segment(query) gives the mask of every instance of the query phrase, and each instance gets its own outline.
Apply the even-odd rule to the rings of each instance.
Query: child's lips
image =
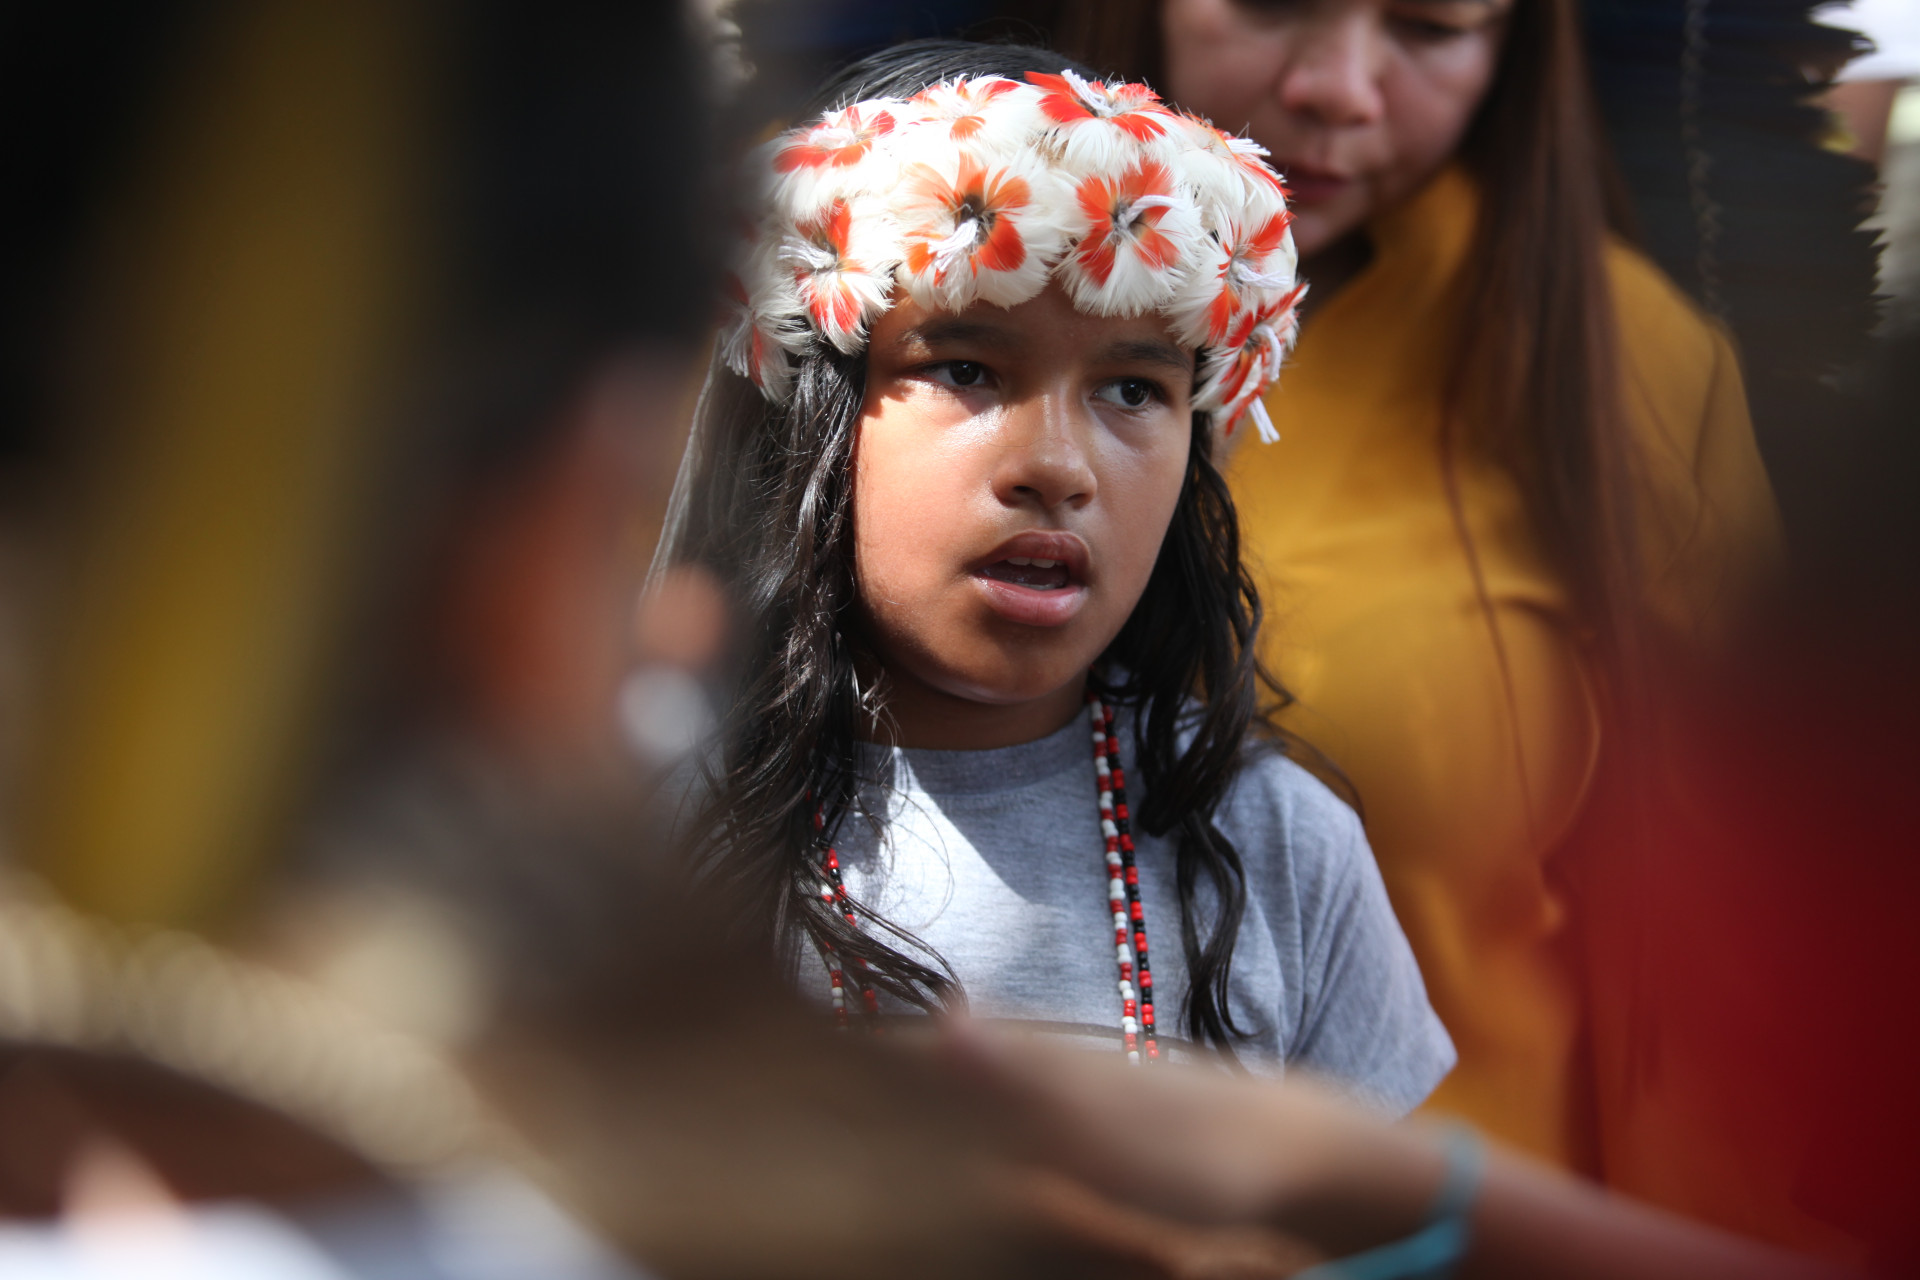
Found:
[[[991,608],[1007,620],[1027,625],[1049,627],[1063,625],[1075,617],[1086,600],[1089,556],[1085,543],[1077,536],[1060,530],[1032,530],[1009,539],[994,550],[971,572]]]
[[[989,607],[1007,621],[1031,626],[1048,627],[1063,626],[1077,616],[1089,595],[1085,584],[1063,582],[1054,586],[1038,586],[997,576],[990,571],[997,566],[989,566],[973,575]]]
[[[988,564],[981,571],[985,576],[1001,582],[1044,590],[1056,590],[1070,585],[1070,574],[1065,561],[1022,557],[1011,557]]]

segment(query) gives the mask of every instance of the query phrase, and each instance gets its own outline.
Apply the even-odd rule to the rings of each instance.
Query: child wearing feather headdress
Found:
[[[849,69],[820,93],[815,112],[755,157],[752,226],[663,545],[662,564],[699,562],[726,584],[743,620],[738,685],[696,829],[714,883],[737,894],[747,920],[844,1026],[871,1026],[966,999],[975,1014],[1041,1024],[1142,1062],[1208,1049],[1274,1072],[1291,1062],[1339,1079],[1398,1114],[1422,1100],[1453,1062],[1352,810],[1291,761],[1257,710],[1259,602],[1239,558],[1237,524],[1213,451],[1245,424],[1271,439],[1258,396],[1278,376],[1299,299],[1285,190],[1252,145],[1165,105],[1143,84],[1107,84],[1041,50],[933,43],[895,49]]]

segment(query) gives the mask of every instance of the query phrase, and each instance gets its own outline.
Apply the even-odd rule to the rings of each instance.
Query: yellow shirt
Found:
[[[1439,418],[1462,266],[1473,231],[1477,195],[1465,173],[1451,168],[1373,227],[1375,261],[1305,323],[1296,353],[1267,404],[1282,438],[1278,445],[1243,444],[1227,464],[1250,560],[1268,606],[1263,655],[1299,701],[1283,721],[1329,757],[1353,782],[1392,899],[1461,1059],[1430,1104],[1554,1162],[1583,1165],[1579,996],[1563,950],[1567,911],[1551,865],[1590,789],[1601,739],[1593,675],[1565,584],[1544,553],[1510,471],[1464,451],[1455,466],[1464,521],[1480,560],[1495,627],[1481,606],[1440,465]],[[1624,402],[1645,466],[1638,497],[1654,617],[1683,633],[1707,628],[1756,565],[1778,556],[1777,514],[1753,438],[1736,361],[1726,341],[1646,259],[1615,245],[1606,259],[1620,320]]]

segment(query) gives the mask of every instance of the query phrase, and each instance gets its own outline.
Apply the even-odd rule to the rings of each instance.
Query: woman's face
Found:
[[[1072,716],[1083,674],[1121,629],[1144,590],[1182,489],[1191,441],[1192,352],[1173,341],[1159,317],[1095,318],[1076,311],[1056,285],[1011,310],[980,303],[961,313],[925,310],[905,300],[878,321],[871,333],[865,401],[854,449],[855,568],[868,639],[891,681],[890,704],[907,745],[986,746],[1043,734]],[[968,737],[906,722],[914,709],[1015,728]]]
[[[1162,26],[1167,57],[1166,90],[1172,99],[1230,130],[1242,130],[1272,150],[1272,161],[1294,193],[1296,243],[1303,257],[1314,255],[1420,188],[1452,155],[1491,84],[1513,0],[1164,0]]]

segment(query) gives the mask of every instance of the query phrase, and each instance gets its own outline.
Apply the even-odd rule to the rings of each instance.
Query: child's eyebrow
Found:
[[[1194,365],[1189,352],[1169,342],[1149,339],[1117,341],[1103,349],[1101,356],[1102,362],[1125,363],[1144,362],[1166,366],[1184,373],[1192,373]]]
[[[959,317],[932,317],[903,332],[893,345],[903,347],[916,344],[934,347],[947,342],[1010,350],[1022,346],[1019,334],[1000,325]],[[1194,368],[1191,353],[1168,341],[1146,338],[1117,340],[1100,349],[1097,358],[1102,363],[1145,363],[1161,365],[1190,375]]]
[[[970,343],[1005,348],[1018,345],[1015,336],[1001,326],[959,317],[934,317],[900,334],[898,344],[920,343],[929,346],[944,343]]]

